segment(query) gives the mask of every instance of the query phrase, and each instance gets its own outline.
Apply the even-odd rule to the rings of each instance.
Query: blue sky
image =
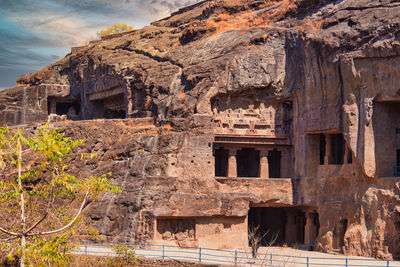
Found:
[[[96,32],[116,23],[124,23],[132,25],[137,29],[147,25],[152,21],[165,17],[179,8],[200,1],[198,0],[0,0],[0,89],[15,86],[15,80],[21,75],[38,70],[65,56],[70,51],[70,47],[84,45],[90,40],[96,39]]]

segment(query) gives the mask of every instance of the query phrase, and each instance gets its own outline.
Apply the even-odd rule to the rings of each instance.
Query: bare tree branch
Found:
[[[77,219],[80,215],[82,211],[84,206],[85,206],[86,202],[89,193],[89,189],[86,193],[79,210],[78,211],[76,215],[68,224],[63,227],[56,230],[44,232],[39,232],[35,233],[27,234],[27,236],[46,235],[57,233],[62,231],[70,227]]]
[[[1,227],[0,226],[0,231],[6,234],[18,237],[20,236],[20,234],[10,231],[7,230]]]
[[[0,239],[0,242],[6,242],[19,238],[18,236],[13,236],[15,237],[11,237],[6,239]]]

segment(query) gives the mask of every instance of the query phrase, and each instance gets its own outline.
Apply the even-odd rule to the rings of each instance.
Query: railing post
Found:
[[[165,255],[165,245],[163,245],[162,248],[162,258],[164,261]]]
[[[307,267],[309,267],[309,257],[307,257]]]
[[[348,258],[346,256],[345,262],[345,266],[348,267]]]
[[[272,259],[273,255],[272,257],[272,253],[270,253],[270,266],[272,266],[272,261],[273,263]]]
[[[201,247],[199,247],[199,262],[201,262],[201,251],[202,251]]]
[[[235,250],[235,265],[237,265],[237,250]]]
[[[85,241],[85,253],[86,255],[88,251],[86,250],[88,250],[87,241],[86,239]]]

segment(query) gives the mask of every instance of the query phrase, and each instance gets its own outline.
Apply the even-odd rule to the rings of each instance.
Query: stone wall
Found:
[[[48,91],[43,87],[34,87],[30,88],[24,87],[15,87],[0,92],[0,124],[4,126],[5,125],[13,126],[14,125],[24,125],[47,120],[47,97]]]

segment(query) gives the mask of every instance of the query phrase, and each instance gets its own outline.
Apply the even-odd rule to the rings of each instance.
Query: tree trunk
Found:
[[[21,238],[21,244],[22,252],[20,262],[20,267],[24,267],[25,265],[25,252],[26,242],[26,238],[24,234]]]
[[[20,195],[21,216],[21,234],[22,232],[21,241],[21,253],[20,267],[24,267],[25,259],[26,239],[25,231],[26,225],[26,217],[25,212],[24,197],[22,184],[21,175],[22,169],[21,171],[22,161],[22,143],[20,139],[18,137],[17,144],[18,158],[17,162],[18,166],[18,184]]]

